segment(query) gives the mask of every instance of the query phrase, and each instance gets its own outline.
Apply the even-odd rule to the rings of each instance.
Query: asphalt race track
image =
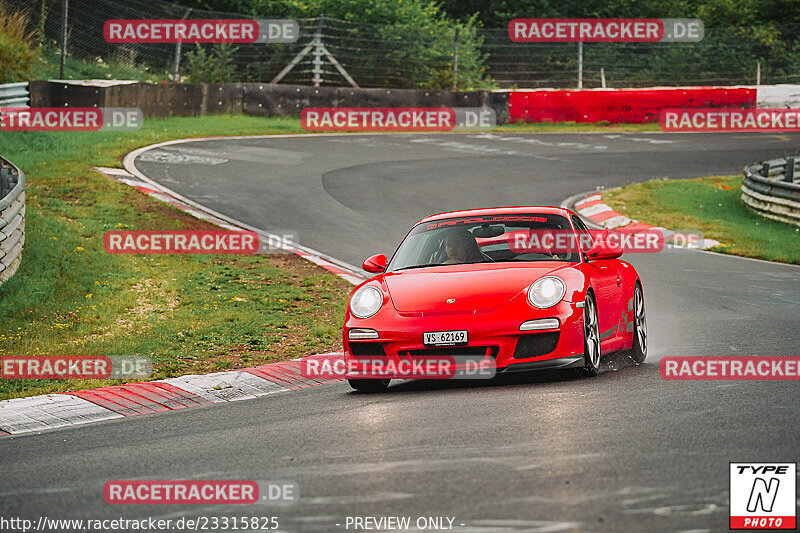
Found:
[[[344,382],[244,401],[113,421],[0,440],[0,505],[23,517],[86,518],[254,515],[277,516],[284,531],[345,531],[346,516],[454,517],[454,531],[719,531],[728,529],[728,463],[740,461],[799,461],[797,416],[800,393],[796,381],[667,382],[660,378],[657,363],[663,356],[800,355],[800,268],[695,251],[674,250],[650,255],[627,255],[643,277],[651,348],[647,364],[635,368],[613,358],[597,378],[580,380],[557,374],[530,374],[484,383],[397,382],[383,395],[355,394]],[[672,178],[738,173],[746,163],[800,152],[800,136],[743,134],[446,134],[318,136],[209,141],[163,147],[143,153],[135,163],[147,176],[197,202],[259,228],[294,230],[304,245],[356,265],[372,253],[391,252],[411,225],[426,214],[461,208],[559,203],[576,193],[658,177]],[[293,480],[300,484],[300,502],[288,507],[111,506],[102,501],[103,482],[116,479],[224,479]]]

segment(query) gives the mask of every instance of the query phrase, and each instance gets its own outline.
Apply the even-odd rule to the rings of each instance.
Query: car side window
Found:
[[[578,232],[579,236],[581,249],[586,253],[594,243],[594,239],[586,226],[580,218],[572,214],[572,220],[575,227]]]

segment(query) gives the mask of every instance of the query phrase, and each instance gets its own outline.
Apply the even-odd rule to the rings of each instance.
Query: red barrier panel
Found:
[[[514,122],[570,122],[589,123],[601,121],[635,123],[658,122],[660,111],[667,108],[700,108],[723,107],[756,108],[757,89],[745,87],[692,87],[686,88],[601,89],[581,90],[548,90],[512,91],[509,96],[509,121]]]

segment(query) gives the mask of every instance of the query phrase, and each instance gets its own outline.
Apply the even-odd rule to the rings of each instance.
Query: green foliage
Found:
[[[4,2],[0,2],[0,83],[7,83],[30,80],[38,57],[38,47],[35,34],[28,29],[29,17],[26,11],[13,11]]]
[[[238,48],[228,44],[216,44],[212,46],[209,54],[200,44],[196,44],[194,50],[186,53],[185,71],[191,83],[224,83],[234,81],[236,69],[233,57]]]
[[[460,35],[459,44],[458,85],[460,89],[490,88],[494,86],[486,74],[485,59],[480,50],[482,40],[478,35],[476,17],[467,17],[458,24],[444,13],[436,3],[423,0],[184,0],[184,4],[209,9],[239,13],[256,18],[276,18],[313,19],[320,16],[325,16],[323,32],[325,45],[353,78],[363,86],[432,89],[449,89],[452,84],[452,67],[455,27],[459,27]],[[274,49],[246,65],[249,80],[254,81],[268,80],[265,66],[277,64],[284,65],[292,59],[293,53],[279,49]]]
[[[93,59],[81,59],[68,55],[65,62],[65,79],[103,79],[134,80],[144,83],[148,82],[157,83],[171,78],[166,70],[160,70],[144,64],[137,65],[121,57],[97,57]],[[34,71],[33,79],[54,79],[60,76],[60,57],[59,50],[52,46],[42,47],[41,58]]]
[[[613,18],[701,18],[706,28],[716,28],[742,26],[790,25],[800,23],[800,7],[797,0],[443,0],[441,4],[443,11],[453,18],[464,20],[478,13],[478,21],[486,27],[505,27],[512,18],[590,18],[594,17]]]

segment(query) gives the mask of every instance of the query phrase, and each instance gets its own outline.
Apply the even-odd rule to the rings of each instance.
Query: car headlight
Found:
[[[368,318],[374,315],[381,307],[383,303],[383,294],[379,289],[373,286],[366,286],[355,292],[351,298],[350,303],[350,310],[355,317],[362,318]]]
[[[532,284],[528,291],[528,301],[534,306],[540,308],[548,308],[558,303],[564,297],[566,290],[565,283],[559,278],[551,276],[546,276],[538,280]]]

